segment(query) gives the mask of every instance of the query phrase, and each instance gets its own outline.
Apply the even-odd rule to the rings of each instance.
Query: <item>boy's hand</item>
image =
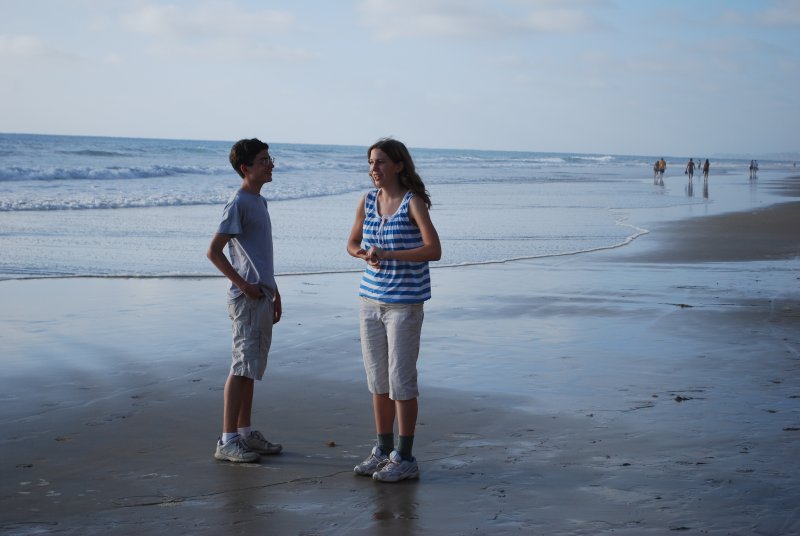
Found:
[[[276,290],[273,303],[274,303],[273,324],[275,324],[279,322],[282,316],[282,306],[281,297],[280,293]]]
[[[260,285],[253,283],[246,283],[241,289],[243,293],[247,296],[252,299],[258,299],[264,297],[263,291]]]

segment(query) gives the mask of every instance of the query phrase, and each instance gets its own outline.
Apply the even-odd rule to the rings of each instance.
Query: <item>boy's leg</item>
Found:
[[[247,382],[244,382],[241,404],[237,419],[237,428],[246,428],[251,426],[251,417],[253,404],[254,388],[255,380],[248,378],[244,378]]]
[[[239,436],[237,428],[237,422],[240,414],[245,411],[249,412],[252,402],[247,400],[252,396],[253,380],[242,376],[229,375],[225,385],[224,394],[223,423],[223,434],[216,446],[215,458],[219,460],[237,462],[256,462],[259,458],[259,454],[255,452],[245,443],[245,439]]]
[[[223,428],[223,433],[236,433],[238,429],[250,427],[253,402],[254,380],[261,380],[266,368],[268,352],[271,345],[274,303],[267,297],[257,300],[252,300],[243,295],[227,306],[232,323],[232,363],[231,370],[225,385]]]
[[[239,427],[249,426],[252,407],[252,402],[254,383],[253,379],[240,376],[229,375],[224,388],[224,400],[223,433],[236,433]],[[245,423],[241,422],[244,420],[248,421]]]

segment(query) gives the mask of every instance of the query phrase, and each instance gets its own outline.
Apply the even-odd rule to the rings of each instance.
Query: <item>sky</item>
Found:
[[[231,140],[255,136],[272,143],[305,143],[367,146],[380,137],[393,136],[414,147],[642,155],[736,155],[800,153],[800,0],[673,0],[667,1],[607,0],[0,0],[0,132],[217,140]]]

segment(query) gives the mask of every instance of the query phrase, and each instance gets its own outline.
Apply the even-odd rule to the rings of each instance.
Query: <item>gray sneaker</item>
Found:
[[[382,452],[379,447],[375,446],[372,450],[370,455],[360,463],[354,467],[354,472],[359,475],[366,476],[372,476],[381,467],[389,461],[389,457]]]
[[[244,441],[242,437],[237,435],[224,444],[219,439],[217,442],[215,457],[218,460],[236,462],[254,462],[259,460],[259,454],[250,449]]]
[[[253,451],[260,454],[270,455],[279,454],[282,450],[282,445],[270,443],[259,431],[252,431],[243,439],[248,448]]]
[[[415,457],[410,460],[404,460],[397,451],[393,451],[389,457],[389,461],[372,475],[374,480],[384,482],[395,482],[406,479],[413,479],[419,477],[419,468]]]

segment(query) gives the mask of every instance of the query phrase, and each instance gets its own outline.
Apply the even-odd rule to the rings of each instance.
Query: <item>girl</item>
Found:
[[[418,411],[417,362],[423,316],[423,303],[431,297],[431,289],[428,262],[441,259],[441,247],[438,235],[429,215],[430,197],[405,145],[397,140],[385,138],[372,145],[368,151],[370,175],[376,188],[367,192],[359,203],[347,247],[349,254],[367,262],[359,287],[361,344],[368,385],[372,397],[377,443],[368,457],[354,468],[354,472],[386,483],[420,476],[412,450]],[[399,440],[396,449],[394,445],[394,419],[398,424]]]

